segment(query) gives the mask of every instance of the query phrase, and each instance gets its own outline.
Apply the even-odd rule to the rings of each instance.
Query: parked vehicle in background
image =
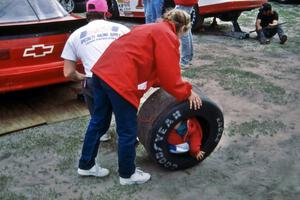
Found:
[[[242,12],[247,11],[261,7],[263,3],[267,3],[267,0],[199,0],[197,4],[194,5],[191,15],[192,26],[192,30],[197,30],[203,23],[205,18],[210,17],[214,17],[218,18],[223,21],[232,21],[233,25],[235,31],[240,32],[241,30],[237,21]],[[131,17],[144,18],[144,13],[143,0],[107,0],[108,6],[113,18],[122,17]],[[85,11],[85,0],[59,0],[63,6],[68,12],[72,12],[80,9]],[[164,0],[164,9],[175,7],[174,0]],[[282,1],[284,0],[277,0]]]
[[[192,28],[193,30],[197,30],[202,24],[204,20],[204,18],[210,17],[214,17],[218,18],[223,21],[228,21],[232,22],[234,30],[234,31],[239,32],[241,32],[241,29],[237,21],[242,12],[247,11],[254,10],[252,9],[260,8],[263,4],[267,2],[267,0],[199,0],[197,5],[195,5],[193,11],[191,15],[192,24]]]
[[[65,43],[71,32],[87,23],[86,20],[78,16],[68,14],[56,0],[1,0],[0,3],[0,93],[36,87],[68,81],[63,75],[63,61],[60,56]]]
[[[237,21],[242,12],[251,10],[262,6],[262,4],[267,2],[267,0],[199,0],[197,4],[194,5],[193,10],[191,15],[192,27],[193,30],[197,30],[201,26],[203,22],[205,17],[216,17],[223,21],[232,21],[235,31],[241,31]],[[107,0],[110,12],[112,13],[113,17],[144,17],[143,0]],[[175,6],[174,1],[172,0],[164,0],[164,9],[170,8]]]
[[[86,2],[88,0],[58,0],[63,7],[64,7],[66,11],[70,13],[73,12],[85,12],[85,8]]]

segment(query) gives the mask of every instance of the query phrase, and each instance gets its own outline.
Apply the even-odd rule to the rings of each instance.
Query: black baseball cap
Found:
[[[261,10],[263,11],[267,11],[272,10],[272,8],[271,4],[267,3],[265,3],[264,5],[263,3]]]

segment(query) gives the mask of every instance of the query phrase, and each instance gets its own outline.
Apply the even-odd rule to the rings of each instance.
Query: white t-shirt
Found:
[[[78,29],[70,35],[66,43],[61,56],[64,59],[74,61],[81,60],[83,64],[86,76],[88,77],[92,77],[91,69],[101,56],[109,45],[116,39],[130,31],[126,26],[119,24],[102,20],[95,20],[90,22],[86,25]]]

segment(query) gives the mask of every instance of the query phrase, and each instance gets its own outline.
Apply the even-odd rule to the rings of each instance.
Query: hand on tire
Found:
[[[201,151],[200,150],[196,156],[196,159],[199,160],[203,159],[204,157],[205,152]]]
[[[202,107],[202,102],[199,96],[192,90],[191,93],[192,94],[188,97],[190,108],[191,109],[195,108],[193,109],[196,110],[200,109],[201,105]]]

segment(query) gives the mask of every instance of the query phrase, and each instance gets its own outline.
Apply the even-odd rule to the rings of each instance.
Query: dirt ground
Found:
[[[118,180],[116,147],[115,138],[111,141],[101,144],[99,162],[111,170],[110,176],[103,178],[80,178],[76,173],[83,137],[89,118],[85,117],[58,123],[28,129],[0,137],[0,199],[103,199],[107,200],[120,199],[198,199],[204,200],[219,199],[294,200],[299,199],[300,193],[300,109],[299,105],[300,93],[300,58],[299,54],[300,46],[300,6],[277,4],[273,3],[276,11],[280,12],[280,22],[289,22],[284,27],[289,38],[288,42],[284,45],[280,45],[277,36],[273,39],[270,45],[262,46],[254,39],[240,40],[220,35],[221,32],[230,30],[232,25],[220,22],[217,30],[194,34],[194,58],[191,68],[182,73],[185,78],[198,86],[214,101],[223,108],[225,123],[225,131],[219,145],[211,155],[199,165],[183,171],[170,172],[160,168],[149,159],[143,147],[138,147],[137,154],[137,165],[146,171],[152,173],[152,180],[148,183],[136,186],[120,186]],[[244,31],[252,31],[257,11],[244,12],[239,21]],[[206,19],[206,28],[209,29],[208,24],[211,19]],[[110,130],[114,136],[114,124]],[[132,25],[128,22],[120,21]]]

